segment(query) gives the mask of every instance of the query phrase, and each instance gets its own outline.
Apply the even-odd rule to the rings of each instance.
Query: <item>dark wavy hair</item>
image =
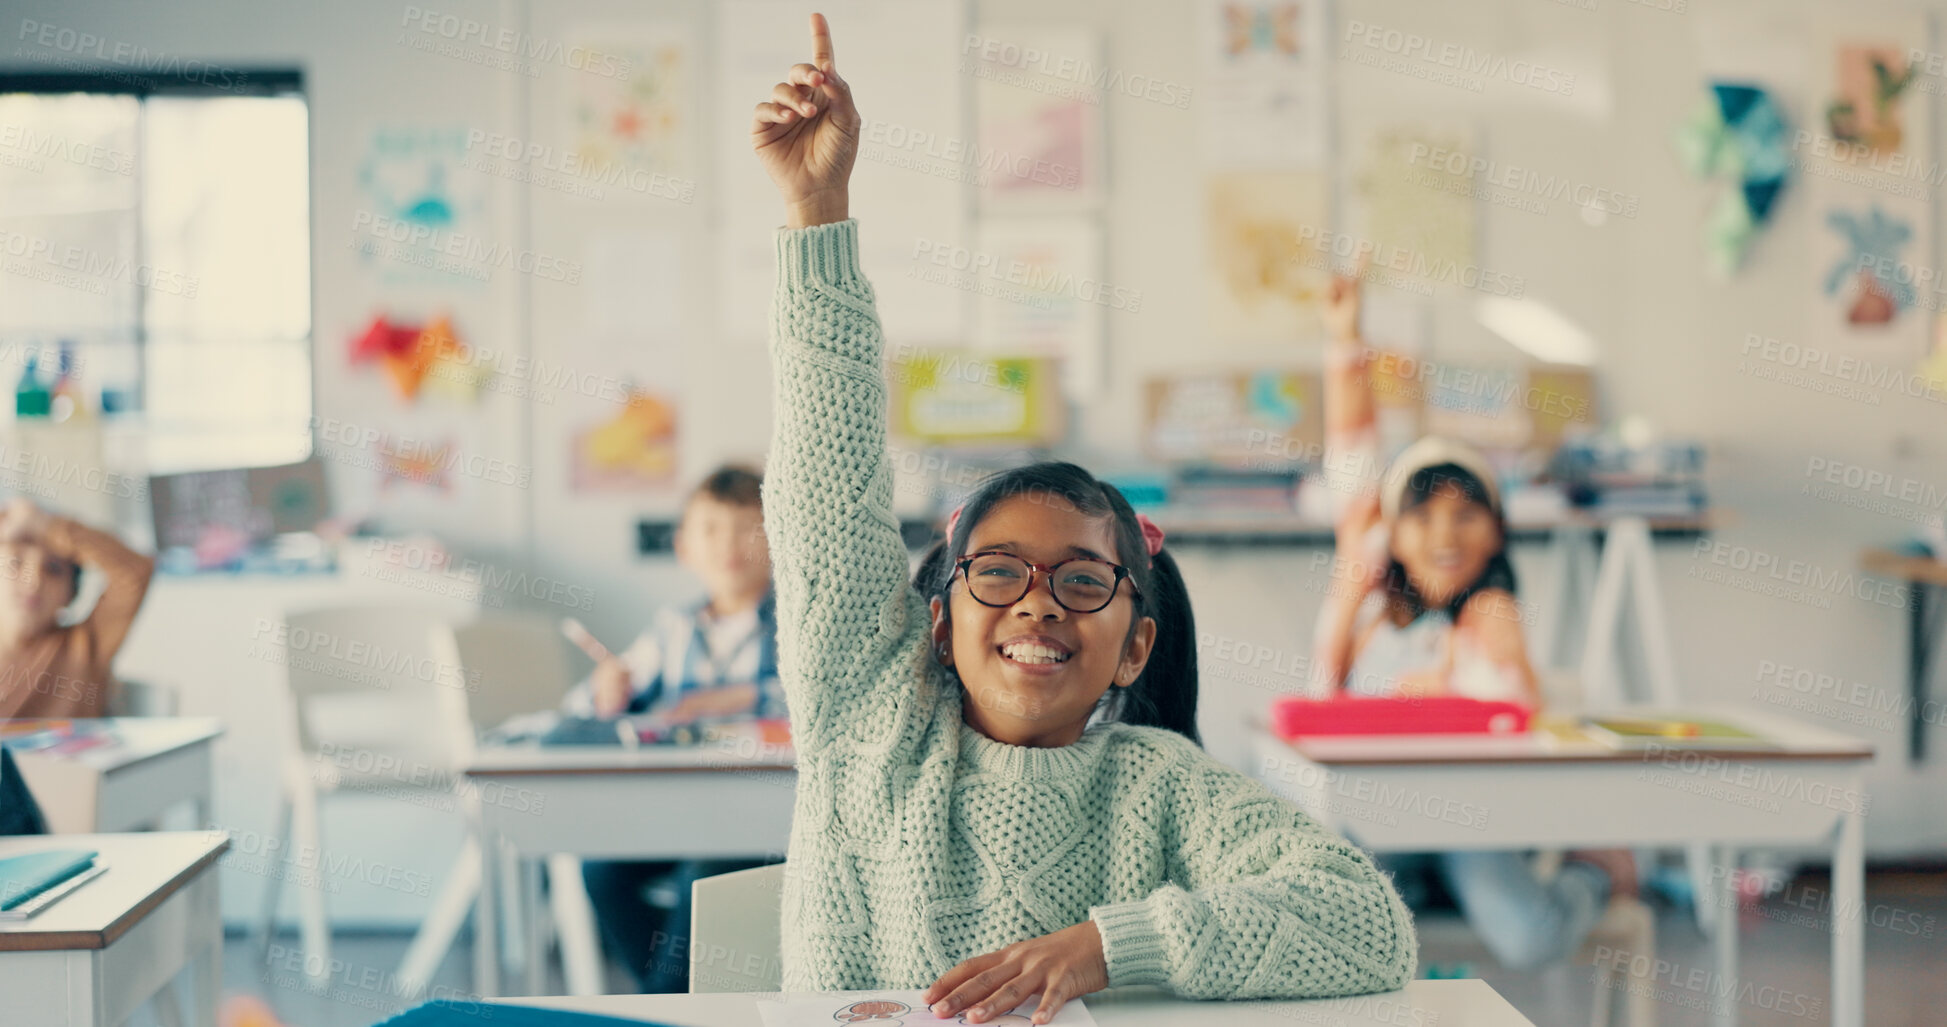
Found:
[[[1460,591],[1442,610],[1455,621],[1466,603],[1483,590],[1497,588],[1515,594],[1517,588],[1515,574],[1507,555],[1507,526],[1503,513],[1490,499],[1486,486],[1476,475],[1457,464],[1443,463],[1417,470],[1407,481],[1400,505],[1401,515],[1425,503],[1442,487],[1456,487],[1464,500],[1481,505],[1493,516],[1501,541],[1500,547],[1491,557],[1479,577]],[[1417,617],[1429,608],[1400,561],[1391,558],[1385,579],[1385,586],[1389,597],[1403,604],[1412,617]]]
[[[1156,639],[1142,673],[1127,687],[1111,687],[1104,698],[1104,717],[1110,721],[1172,730],[1201,745],[1196,723],[1198,682],[1194,621],[1187,591],[1173,557],[1164,549],[1151,558],[1134,510],[1119,490],[1072,463],[1050,461],[1004,470],[985,478],[966,499],[950,536],[935,543],[924,556],[915,574],[915,587],[924,597],[940,599],[950,619],[949,596],[957,555],[963,553],[974,527],[1001,502],[1022,495],[1059,496],[1087,515],[1107,516],[1113,520],[1118,562],[1127,567],[1137,588],[1131,632],[1145,615],[1156,621]]]

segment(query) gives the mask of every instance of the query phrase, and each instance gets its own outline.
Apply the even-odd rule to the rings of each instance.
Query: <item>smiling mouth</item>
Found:
[[[1002,656],[1010,661],[1028,666],[1051,666],[1067,662],[1073,655],[1064,650],[1034,642],[1011,642],[998,647]]]

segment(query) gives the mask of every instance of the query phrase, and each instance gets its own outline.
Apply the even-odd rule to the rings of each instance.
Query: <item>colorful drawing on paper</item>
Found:
[[[463,127],[441,128],[382,127],[372,131],[357,171],[358,206],[353,215],[352,245],[362,264],[387,284],[483,285],[484,277],[466,272],[457,261],[441,258],[442,248],[454,239],[476,234],[485,214],[489,189],[487,177],[466,170],[468,130]]]
[[[780,1001],[759,1001],[758,1008],[765,1027],[829,1027],[833,1024],[858,1024],[876,1027],[918,1027],[923,1024],[974,1025],[965,1011],[948,1020],[935,1016],[925,1004],[923,991],[870,993],[842,993]],[[979,1023],[993,1027],[1028,1027],[1040,1001],[1037,995],[1006,1012],[989,1017]],[[1081,999],[1069,1000],[1049,1021],[1051,1027],[1094,1027],[1096,1022]]]
[[[563,124],[571,134],[573,152],[582,168],[602,178],[611,178],[616,169],[685,178],[694,177],[693,106],[695,46],[691,37],[677,28],[607,33],[587,30],[572,34],[584,51],[606,57],[567,77],[564,93],[566,114]],[[636,194],[668,196],[666,189],[637,189]],[[630,189],[618,189],[616,195],[628,194]]]
[[[1006,44],[972,49],[967,70],[974,77],[978,143],[972,159],[983,202],[996,205],[1076,208],[1093,205],[1101,198],[1103,147],[1103,94],[1091,78],[1101,67],[1099,36],[1087,30],[1052,28],[983,28],[982,35]],[[1023,54],[1041,54],[1030,63]]]
[[[1152,379],[1147,383],[1144,410],[1144,450],[1150,458],[1163,462],[1209,464],[1245,469],[1263,469],[1300,464],[1316,456],[1323,439],[1323,418],[1319,377],[1314,373],[1265,368],[1222,374],[1190,373]]]
[[[1915,78],[1916,68],[1909,63],[1908,47],[1888,43],[1872,44],[1847,43],[1837,47],[1834,92],[1825,109],[1825,127],[1832,139],[1882,154],[1900,153],[1909,143],[1904,99]]]
[[[1285,341],[1317,331],[1314,301],[1320,295],[1332,268],[1332,234],[1328,225],[1329,202],[1325,176],[1314,173],[1231,172],[1210,177],[1207,201],[1207,257],[1211,328],[1220,338]]]
[[[1842,307],[1845,325],[1857,328],[1891,325],[1917,301],[1912,262],[1903,257],[1916,232],[1914,222],[1889,213],[1876,202],[1865,208],[1833,209],[1827,212],[1826,225],[1838,238],[1844,252],[1828,266],[1823,285],[1824,294]]]
[[[348,359],[353,365],[376,363],[382,368],[398,399],[411,404],[426,386],[466,400],[475,399],[491,372],[473,362],[471,349],[461,342],[448,316],[440,315],[421,326],[377,315],[348,345]]]
[[[1050,444],[1059,440],[1065,423],[1064,410],[1057,390],[1055,364],[1046,358],[992,356],[978,352],[900,349],[888,364],[892,433],[902,439],[941,445]]]
[[[1324,0],[1204,0],[1200,31],[1202,81],[1195,93],[1202,124],[1205,157],[1213,167],[1273,169],[1314,168],[1326,163],[1328,31],[1325,26]]]
[[[1368,138],[1362,163],[1354,179],[1359,238],[1385,248],[1402,250],[1425,259],[1426,264],[1473,264],[1475,236],[1475,184],[1470,174],[1477,151],[1470,141],[1471,132],[1456,130],[1432,130],[1406,124],[1382,127]]]
[[[612,417],[574,434],[571,456],[571,487],[578,491],[626,491],[665,487],[674,482],[677,469],[678,411],[673,397],[641,388],[632,390],[626,405]]]

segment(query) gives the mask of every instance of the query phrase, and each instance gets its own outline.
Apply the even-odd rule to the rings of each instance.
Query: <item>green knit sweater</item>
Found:
[[[784,986],[791,990],[921,988],[960,961],[1093,918],[1102,935],[1111,985],[1157,984],[1194,999],[1328,996],[1399,988],[1413,974],[1415,943],[1410,914],[1367,856],[1177,733],[1104,723],[1064,748],[1017,747],[991,740],[963,723],[960,687],[931,658],[926,603],[908,582],[908,554],[893,514],[881,335],[872,290],[858,266],[856,221],[780,232],[771,343],[775,372],[775,430],[763,493],[776,581],[780,668],[800,765],[782,908]]]

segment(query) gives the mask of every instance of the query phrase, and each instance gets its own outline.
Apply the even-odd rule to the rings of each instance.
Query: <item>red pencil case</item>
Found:
[[[1513,734],[1528,731],[1532,710],[1525,705],[1504,701],[1488,701],[1452,696],[1408,697],[1339,696],[1321,699],[1292,696],[1275,700],[1272,705],[1272,728],[1285,740],[1303,736],[1370,734]]]

